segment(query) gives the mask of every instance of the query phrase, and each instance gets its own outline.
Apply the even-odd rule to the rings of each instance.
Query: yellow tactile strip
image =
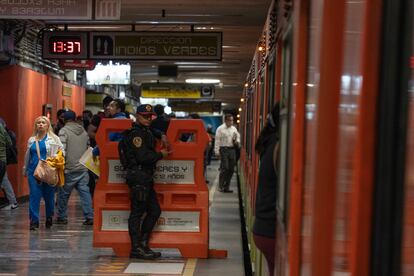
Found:
[[[193,276],[196,267],[197,259],[187,259],[187,260],[182,276]]]

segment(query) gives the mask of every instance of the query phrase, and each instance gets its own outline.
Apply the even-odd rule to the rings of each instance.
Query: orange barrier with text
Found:
[[[209,258],[209,197],[208,189],[203,174],[204,151],[209,139],[208,135],[201,120],[171,120],[167,134],[171,147],[171,155],[157,163],[154,175],[155,187],[161,207],[162,212],[150,240],[150,246],[156,248],[177,248],[184,258]],[[128,191],[128,187],[125,183],[125,172],[119,160],[118,149],[118,142],[109,141],[109,132],[120,132],[131,127],[131,120],[103,119],[100,124],[96,139],[100,149],[100,177],[95,189],[94,200],[94,232],[93,243],[94,247],[112,247],[117,256],[128,256],[130,251],[130,241],[128,233],[128,221],[130,206]],[[210,249],[210,256],[221,256]],[[187,142],[182,142],[184,136]]]

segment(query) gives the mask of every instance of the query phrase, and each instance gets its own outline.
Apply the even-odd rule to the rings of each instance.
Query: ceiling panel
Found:
[[[117,22],[94,21],[93,24],[127,24],[134,25],[136,31],[189,31],[193,28],[195,32],[212,31],[218,31],[223,32],[223,60],[219,62],[184,62],[162,61],[132,61],[132,81],[138,84],[142,82],[157,81],[170,81],[183,82],[187,78],[210,78],[219,79],[222,83],[216,86],[216,99],[227,103],[227,107],[238,107],[243,87],[243,83],[250,67],[255,48],[264,26],[271,0],[156,0],[148,1],[122,0],[121,11],[121,20]],[[176,79],[161,78],[157,76],[157,67],[161,64],[178,64],[178,75]],[[71,22],[70,28],[74,27],[75,22]]]

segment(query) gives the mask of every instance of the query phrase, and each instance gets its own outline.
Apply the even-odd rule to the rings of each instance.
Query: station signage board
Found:
[[[159,160],[156,165],[154,175],[154,182],[157,184],[195,184],[194,175],[194,160]]]
[[[5,19],[33,19],[56,20],[92,20],[92,0],[38,0],[34,1],[24,0],[18,1],[0,1],[0,18]]]
[[[222,32],[122,32],[90,32],[90,41],[89,58],[94,59],[104,59],[119,60],[123,59],[144,60],[222,60]]]
[[[162,212],[154,228],[154,232],[200,232],[200,211],[162,211]],[[128,231],[128,223],[129,211],[121,210],[102,210],[102,221],[101,230],[106,231]]]
[[[188,99],[212,98],[214,93],[214,86],[182,83],[143,83],[141,86],[141,97],[146,98],[153,98]]]
[[[221,102],[215,101],[204,101],[200,102],[188,101],[169,101],[169,105],[174,112],[180,111],[185,112],[191,113],[206,112],[211,113],[216,112],[220,112],[221,110]]]
[[[108,183],[115,184],[124,184],[127,172],[125,168],[121,164],[120,160],[108,160]]]
[[[94,60],[59,60],[59,64],[60,68],[65,69],[81,69],[92,70],[94,69],[96,65],[96,61]]]

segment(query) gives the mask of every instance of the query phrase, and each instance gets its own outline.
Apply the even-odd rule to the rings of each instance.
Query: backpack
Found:
[[[127,137],[130,132],[130,130],[127,130],[122,133],[122,138],[118,143],[118,147],[119,159],[121,163],[125,170],[127,167],[128,161],[126,155],[126,153],[128,149],[127,140],[128,140]]]
[[[7,165],[12,164],[17,164],[17,145],[16,136],[12,130],[6,129],[7,133],[9,136],[12,143],[11,145],[7,145],[6,148],[6,155]]]

